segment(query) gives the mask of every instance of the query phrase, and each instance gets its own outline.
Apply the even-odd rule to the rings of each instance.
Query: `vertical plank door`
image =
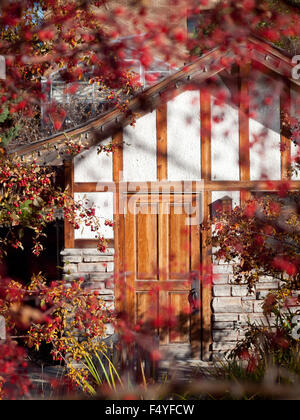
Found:
[[[199,358],[201,345],[200,276],[200,228],[199,224],[192,225],[191,221],[195,215],[196,208],[199,204],[196,194],[150,195],[137,194],[128,196],[124,227],[124,240],[123,245],[126,288],[123,306],[133,323],[138,323],[144,328],[151,331],[159,336],[161,349],[177,356]],[[192,288],[196,289],[198,296],[196,309],[191,306],[189,300],[189,295]]]

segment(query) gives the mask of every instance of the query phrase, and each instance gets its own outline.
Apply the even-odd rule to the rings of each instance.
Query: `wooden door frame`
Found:
[[[200,334],[198,340],[192,340],[192,351],[197,359],[203,359],[203,351],[205,335],[203,333],[204,329],[206,332],[211,326],[210,322],[208,326],[204,323],[205,317],[203,317],[203,298],[208,300],[212,294],[206,295],[209,291],[209,284],[205,289],[203,286],[202,277],[208,275],[204,271],[201,261],[203,253],[203,245],[206,244],[203,239],[204,235],[200,224],[199,253],[199,261],[192,261],[192,266],[198,268],[197,270],[199,277],[199,293],[200,313],[195,315],[196,319],[192,323],[191,338],[197,332],[193,326],[198,325]],[[119,266],[115,266],[116,275],[123,291],[116,290],[118,298],[116,308],[121,313],[128,309],[128,305],[127,300],[123,298],[126,294],[125,277],[125,257],[126,245],[124,242],[125,237],[126,221],[129,213],[127,212],[124,214],[118,214],[117,218],[119,227],[117,235],[118,239],[122,238],[123,242],[118,244],[117,247],[119,254],[117,260]],[[160,184],[152,183],[158,186],[152,196],[155,202],[163,203],[176,202],[176,196],[184,197],[186,195],[193,200],[197,195],[201,195],[200,203],[203,202],[205,196],[202,190],[195,188],[196,183],[191,183],[191,189],[185,194],[181,188],[183,183],[171,183]],[[151,196],[149,192],[147,183],[144,183],[144,189],[140,188],[138,192],[133,189],[127,188],[130,183],[122,182],[119,185],[119,190],[124,194],[117,200],[124,205],[130,196],[136,196],[138,200],[143,197],[150,197],[149,201],[151,201]],[[174,187],[174,191],[170,193],[168,188],[164,189],[168,184]],[[129,306],[132,312],[133,303],[129,298]],[[206,320],[210,319],[211,317],[206,316]],[[120,288],[115,283],[116,289]],[[163,230],[159,234],[164,235]],[[130,288],[134,287],[131,283]],[[164,200],[165,197],[169,200]]]

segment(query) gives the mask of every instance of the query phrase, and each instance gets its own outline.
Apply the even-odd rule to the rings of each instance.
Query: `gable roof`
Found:
[[[27,145],[14,148],[9,153],[19,155],[30,161],[34,159],[40,164],[59,165],[65,160],[71,159],[65,148],[66,141],[72,139],[83,142],[84,148],[90,147],[110,137],[121,128],[132,122],[132,115],[138,113],[138,118],[150,112],[173,96],[175,92],[179,93],[184,88],[197,86],[229,67],[236,61],[237,55],[233,48],[218,47],[197,59],[192,63],[187,65],[177,72],[139,94],[131,100],[128,105],[129,114],[117,108],[112,110],[73,129],[68,130],[63,133],[52,136]],[[267,43],[255,37],[250,37],[246,43],[240,46],[240,50],[249,57],[249,61],[253,61],[258,63],[296,85],[300,86],[300,81],[292,79],[292,70],[295,65],[292,60]]]

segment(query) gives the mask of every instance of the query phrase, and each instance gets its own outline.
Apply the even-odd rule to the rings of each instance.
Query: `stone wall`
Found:
[[[105,253],[101,253],[96,249],[65,249],[61,254],[63,258],[64,268],[64,279],[72,281],[73,280],[83,278],[85,281],[85,287],[93,291],[97,291],[102,299],[106,301],[109,309],[114,309],[114,250],[110,249]],[[111,325],[107,325],[107,335],[113,334],[113,329]]]
[[[213,267],[214,276],[213,285],[213,299],[212,303],[213,315],[212,323],[213,345],[213,357],[217,358],[226,352],[234,348],[236,342],[245,336],[245,330],[248,322],[255,323],[259,325],[266,325],[266,319],[263,314],[262,304],[269,291],[278,289],[279,282],[269,277],[261,277],[255,287],[253,293],[249,294],[248,289],[246,285],[237,285],[234,280],[233,273],[233,266],[226,264],[220,264]]]
[[[278,288],[278,283],[271,278],[267,277],[262,277],[257,284],[253,293],[249,295],[247,285],[237,285],[234,280],[233,271],[233,266],[226,264],[214,264],[213,269],[214,276],[213,285],[212,314],[212,330],[213,342],[212,346],[213,358],[217,359],[222,356],[226,352],[234,348],[236,342],[244,337],[248,321],[252,323],[265,324],[266,320],[263,314],[262,303],[270,290],[274,290]],[[98,291],[100,296],[106,301],[110,308],[114,309],[114,286],[113,282],[114,266],[114,250],[110,249],[107,253],[103,254],[99,253],[96,249],[67,249],[62,252],[64,264],[64,275],[65,279],[73,279],[84,278],[86,287]],[[109,335],[113,333],[111,326],[108,326],[107,333]]]
[[[2,340],[6,340],[6,327],[5,318],[2,316],[0,316],[0,341]]]

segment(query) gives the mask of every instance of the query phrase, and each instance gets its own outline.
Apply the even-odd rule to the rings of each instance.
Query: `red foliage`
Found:
[[[300,37],[299,15],[291,13],[289,18],[283,16],[266,1],[247,0],[218,2],[213,13],[199,21],[194,39],[189,39],[179,24],[182,19],[199,13],[209,1],[171,0],[167,16],[158,16],[153,20],[142,2],[134,2],[135,8],[93,0],[88,2],[49,0],[38,2],[31,0],[21,1],[1,1],[0,54],[6,57],[7,79],[0,82],[1,114],[6,106],[11,115],[25,111],[30,116],[32,107],[37,105],[44,94],[41,90],[41,78],[60,68],[62,80],[74,85],[65,92],[71,95],[77,92],[77,84],[92,67],[91,83],[99,83],[100,88],[108,91],[107,99],[135,121],[126,104],[119,100],[139,87],[137,77],[129,71],[132,64],[124,61],[127,49],[133,47],[133,59],[139,59],[145,69],[150,69],[154,63],[154,54],[175,67],[186,60],[186,49],[191,50],[194,55],[202,54],[216,46],[231,47],[237,57],[221,59],[221,65],[229,67],[235,58],[238,63],[248,62],[251,52],[247,46],[247,37],[255,31],[270,42],[280,42],[283,36]],[[286,223],[281,199],[289,196],[289,182],[283,182],[280,187],[278,200],[252,200],[243,208],[238,208],[228,215],[221,215],[221,220],[216,226],[214,241],[220,246],[217,256],[229,262],[240,256],[235,273],[239,282],[246,278],[250,288],[262,273],[281,278],[286,274],[295,287],[299,279],[299,214],[290,215]],[[11,227],[11,235],[3,245],[22,248],[22,229],[29,227],[35,233],[33,251],[37,256],[43,250],[38,238],[42,237],[44,225],[54,220],[54,207],[63,209],[65,219],[79,230],[82,220],[99,238],[99,249],[102,253],[106,247],[94,210],[85,208],[85,203],[77,203],[64,191],[57,192],[51,183],[51,175],[33,163],[31,167],[5,159],[1,162],[0,185],[6,198],[1,204],[1,224],[8,223]],[[78,291],[75,286],[68,290],[64,284],[53,284],[46,290],[37,287],[40,299],[38,332],[32,325],[30,345],[39,346],[42,335],[47,342],[55,341],[57,346],[53,354],[55,358],[62,358],[62,350],[57,340],[63,319],[52,310],[55,304],[63,304]],[[11,289],[4,279],[0,294],[2,307],[10,313],[13,326],[22,321],[32,322],[22,307],[25,292],[15,284]],[[99,319],[93,314],[97,309],[97,294],[88,297],[89,310],[79,308],[74,320],[78,330],[97,329]],[[10,343],[0,350],[0,372],[11,376],[11,383],[17,380],[12,374],[12,361],[14,357],[18,369],[22,366],[23,353]],[[145,347],[146,322],[133,326],[121,317],[119,325],[125,344],[138,342]],[[159,317],[149,314],[151,328],[173,328],[177,322],[172,308],[163,308]],[[61,130],[67,115],[66,110],[54,102],[45,110],[56,131]],[[82,145],[66,140],[67,153],[72,156],[82,151]],[[228,98],[226,90],[219,90],[215,96],[215,105],[224,106]],[[257,359],[245,351],[240,357],[249,360],[248,371],[253,372],[257,366]],[[203,267],[205,285],[211,285],[213,278],[210,267]],[[299,143],[299,126],[297,118],[291,128],[295,144]],[[127,41],[125,37],[129,26],[138,34],[147,34]],[[278,331],[273,339],[281,348],[288,344]],[[150,347],[152,360],[158,361],[162,355]],[[102,146],[99,151],[114,152],[116,145]],[[263,134],[254,135],[253,146],[265,139]],[[272,96],[263,99],[266,106],[273,105]],[[248,98],[242,95],[239,100],[247,108]],[[223,118],[221,114],[213,120],[214,124],[221,123]],[[149,83],[157,79],[155,74],[146,77]],[[106,221],[104,225],[113,226],[112,221]],[[28,392],[25,384],[21,391]],[[182,244],[183,249],[190,244]]]
[[[0,345],[0,399],[17,399],[28,394],[31,384],[26,371],[27,365],[25,358],[26,354],[23,348],[19,347],[15,342],[8,341]]]

